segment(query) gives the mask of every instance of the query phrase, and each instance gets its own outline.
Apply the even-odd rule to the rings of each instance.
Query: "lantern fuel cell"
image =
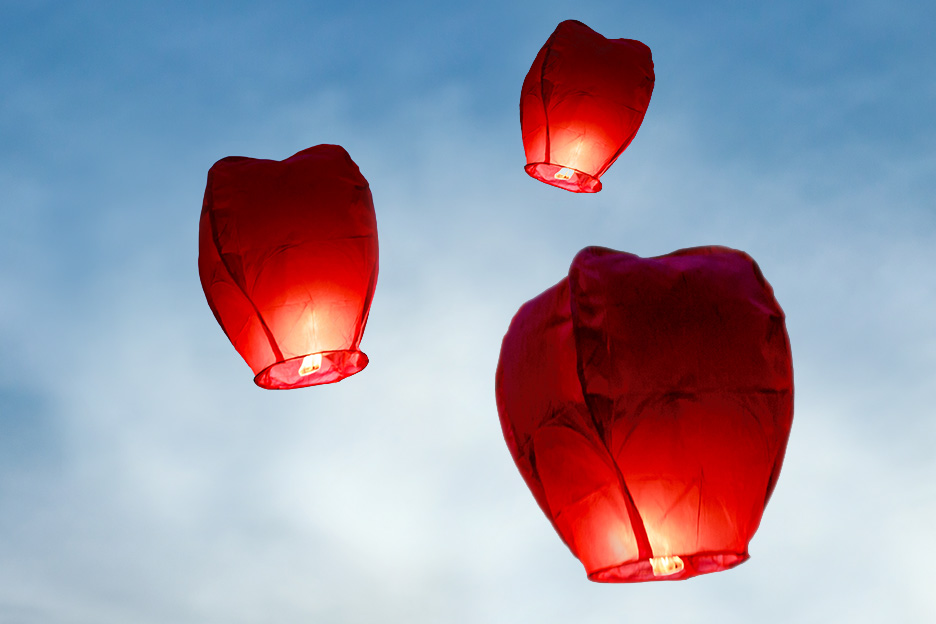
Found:
[[[699,247],[649,259],[594,246],[578,253],[566,278],[520,308],[504,337],[496,377],[497,406],[506,443],[535,500],[594,582],[627,582],[682,579],[734,567],[749,558],[748,547],[779,476],[793,418],[793,370],[784,314],[756,263],[746,253],[721,247]]]
[[[579,21],[568,20],[560,23],[536,57],[522,85],[520,104],[521,132],[527,163],[524,169],[529,175],[545,183],[574,192],[590,193],[602,190],[601,177],[633,140],[643,120],[651,98],[655,80],[653,61],[649,47],[639,41],[627,39],[607,39]]]
[[[338,145],[317,145],[282,161],[234,157],[221,159],[210,169],[200,220],[198,271],[208,304],[228,338],[253,371],[256,385],[270,389],[287,389],[336,382],[365,368],[369,358],[359,349],[378,277],[378,242],[375,212],[369,185],[348,153]]]

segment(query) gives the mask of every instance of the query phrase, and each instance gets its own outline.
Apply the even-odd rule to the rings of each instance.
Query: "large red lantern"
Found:
[[[599,192],[602,187],[599,178],[631,143],[642,122],[651,98],[655,77],[650,48],[639,41],[626,39],[607,39],[580,22],[570,20],[560,23],[536,57],[523,83],[520,102],[521,129],[527,162],[525,169],[529,175],[546,183],[575,192]]]
[[[576,255],[567,278],[521,307],[504,338],[496,378],[497,405],[506,442],[521,473],[543,511],[594,582],[626,582],[681,579],[734,567],[749,558],[748,548],[779,475],[792,422],[793,386],[791,355],[784,314],[755,262],[742,252],[720,247],[692,248],[648,259],[592,246]]]
[[[253,371],[257,385],[271,389],[287,389],[335,382],[361,371],[368,363],[368,357],[359,349],[378,275],[378,242],[375,213],[369,185],[347,152],[338,145],[317,145],[280,162],[232,156],[218,161],[209,171],[200,224],[198,265],[201,281],[208,303],[224,332]]]

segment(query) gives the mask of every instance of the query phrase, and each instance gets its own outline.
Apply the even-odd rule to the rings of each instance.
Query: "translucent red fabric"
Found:
[[[257,385],[270,389],[287,389],[335,382],[361,371],[368,363],[368,357],[359,349],[378,275],[378,241],[375,212],[369,185],[348,153],[338,145],[316,145],[282,161],[229,157],[216,162],[209,172],[200,223],[198,264],[201,281],[209,306],[228,338],[253,371]]]
[[[580,22],[570,20],[560,23],[536,57],[523,83],[520,102],[521,129],[527,162],[525,169],[529,175],[546,183],[575,192],[598,192],[603,187],[599,178],[631,143],[643,120],[651,98],[655,77],[650,48],[638,41],[626,39],[607,39]]]
[[[592,246],[576,255],[567,278],[521,307],[504,338],[496,378],[497,404],[505,439],[518,468],[542,510],[594,582],[626,582],[681,579],[734,567],[749,558],[748,547],[780,472],[793,417],[793,372],[784,314],[755,262],[743,252],[720,247],[699,247],[648,259]]]

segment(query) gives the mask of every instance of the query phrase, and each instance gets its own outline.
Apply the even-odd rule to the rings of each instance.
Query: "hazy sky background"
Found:
[[[936,620],[936,418],[936,199],[936,3],[914,0],[762,3],[558,1],[431,3],[55,2],[0,0],[0,624],[337,623],[871,622]],[[708,243],[744,249],[758,261],[788,317],[796,380],[796,413],[785,466],[745,565],[680,583],[594,585],[552,530],[519,476],[501,436],[492,388],[500,342],[517,307],[564,277],[576,251],[593,243],[648,256]],[[380,234],[381,274],[362,347],[372,362],[361,374],[330,386],[283,392],[261,390],[210,314],[197,275],[197,226],[207,170],[224,155],[282,159],[320,142],[343,144],[372,185]],[[633,144],[603,178],[604,191],[585,197],[550,187],[525,176],[518,115],[519,86],[535,55],[558,23],[571,17],[610,37],[638,38],[652,48],[658,80],[645,121]]]

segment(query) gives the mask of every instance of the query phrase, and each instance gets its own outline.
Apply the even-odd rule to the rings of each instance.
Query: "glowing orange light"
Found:
[[[659,557],[651,558],[650,561],[653,571],[654,576],[668,576],[679,572],[684,569],[684,564],[682,560],[679,556],[663,556]]]
[[[574,174],[574,170],[567,167],[562,167],[554,176],[555,179],[565,180],[569,180]]]
[[[322,353],[308,355],[304,358],[299,369],[298,374],[301,376],[305,376],[317,371],[321,368],[322,360]]]

